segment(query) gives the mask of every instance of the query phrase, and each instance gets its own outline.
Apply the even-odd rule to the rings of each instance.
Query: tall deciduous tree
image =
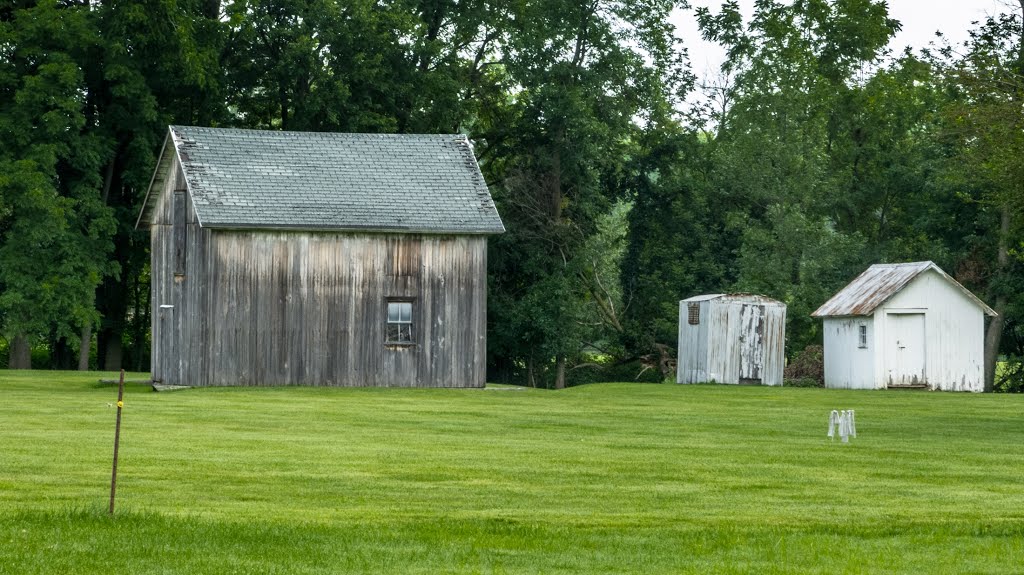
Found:
[[[78,368],[87,368],[93,327],[97,325],[101,365],[113,370],[122,367],[121,345],[128,321],[135,323],[133,353],[139,368],[146,344],[139,327],[148,315],[140,299],[146,241],[131,231],[139,200],[151,175],[154,157],[170,121],[213,123],[227,108],[213,96],[219,83],[218,3],[198,0],[63,2],[23,2],[0,11],[0,49],[6,53],[0,68],[0,160],[10,165],[4,171],[5,235],[0,246],[5,262],[0,304],[11,309],[4,316],[4,330],[14,335],[17,365],[25,365],[27,345],[40,336],[48,341],[54,367],[73,367],[72,348],[79,347]]]
[[[82,330],[88,331],[97,319],[94,303],[95,286],[114,269],[109,260],[114,218],[100,200],[99,168],[105,153],[105,142],[86,132],[86,78],[80,63],[96,43],[88,11],[63,7],[55,2],[39,2],[0,12],[0,50],[4,56],[0,65],[0,192],[5,207],[0,222],[0,317],[4,333],[12,339],[10,367],[30,368],[29,346],[41,336],[60,343],[77,338]]]
[[[697,294],[722,291],[735,281],[735,252],[738,247],[738,234],[726,229],[727,206],[720,201],[709,181],[712,148],[695,134],[686,132],[679,128],[662,127],[644,134],[639,140],[639,149],[628,165],[621,184],[634,203],[629,219],[629,242],[621,273],[624,297],[628,304],[625,316],[625,343],[632,356],[653,352],[659,344],[676,350],[678,329],[678,300]]]
[[[726,106],[711,118],[717,126],[708,145],[711,157],[710,186],[715,190],[711,200],[717,209],[726,211],[726,229],[739,237],[733,266],[734,284],[717,288],[759,292],[784,300],[789,306],[787,331],[790,349],[798,350],[818,339],[817,324],[809,318],[810,312],[853,275],[870,258],[862,222],[871,218],[870,207],[854,199],[863,189],[863,150],[857,150],[857,138],[863,137],[866,99],[861,97],[860,73],[879,63],[883,48],[900,26],[888,15],[884,2],[865,0],[798,0],[792,3],[758,0],[751,21],[744,23],[736,1],[725,2],[718,13],[699,8],[698,18],[706,39],[722,42],[729,55],[723,70],[732,76]]]
[[[1024,102],[1024,0],[1021,0],[1019,13],[1005,13],[986,19],[970,36],[965,53],[957,54],[949,47],[935,61],[942,72],[950,100],[944,111],[943,134],[954,142],[954,153],[949,157],[956,167],[949,171],[959,192],[986,205],[992,217],[988,235],[992,240],[992,256],[982,263],[986,270],[988,292],[997,315],[989,322],[985,344],[985,391],[993,391],[997,359],[1001,346],[1008,311],[1021,305],[1013,301],[1021,281],[1019,267],[1011,263],[1011,250],[1022,238],[1021,208],[1024,204]]]
[[[116,214],[119,224],[115,234],[113,257],[118,273],[108,275],[97,291],[97,307],[102,317],[97,339],[100,367],[113,370],[128,366],[142,369],[149,351],[145,332],[149,321],[148,288],[141,280],[146,276],[148,234],[133,231],[140,201],[150,180],[156,157],[170,123],[215,125],[228,119],[221,76],[221,61],[230,47],[225,42],[218,3],[204,0],[148,0],[144,1],[105,0],[87,8],[99,42],[82,65],[87,77],[87,131],[106,141],[107,151],[99,171],[103,180],[100,198]],[[129,342],[127,357],[123,343]]]
[[[662,121],[667,110],[688,86],[689,78],[667,17],[677,3],[670,0],[617,1],[592,0],[583,3],[568,1],[528,2],[514,5],[498,56],[512,89],[506,103],[482,116],[478,129],[489,150],[483,166],[496,188],[496,199],[510,232],[491,241],[493,337],[489,346],[493,366],[510,371],[523,366],[527,380],[534,383],[546,372],[556,388],[565,386],[567,363],[579,355],[586,342],[583,327],[592,322],[583,315],[586,288],[579,283],[581,267],[587,266],[578,257],[601,215],[609,210],[614,189],[609,184],[622,168],[639,120]]]

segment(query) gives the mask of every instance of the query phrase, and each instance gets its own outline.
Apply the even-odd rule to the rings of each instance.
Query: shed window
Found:
[[[695,303],[688,303],[688,325],[699,325],[700,321],[700,309],[699,304]]]
[[[860,325],[859,327],[858,348],[868,348],[867,333],[867,325]]]
[[[408,300],[387,300],[386,343],[393,344],[409,344],[413,343],[413,323],[412,316],[413,302]]]

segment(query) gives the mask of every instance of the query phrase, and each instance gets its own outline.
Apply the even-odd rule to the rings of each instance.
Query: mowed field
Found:
[[[482,390],[234,388],[155,393],[142,384],[129,385],[126,390],[116,517],[106,516],[117,386],[98,384],[99,374],[0,371],[0,573],[431,573],[1024,573],[1024,396],[712,386],[601,384],[556,391],[497,388]],[[845,445],[825,438],[829,410],[856,409],[858,437]]]

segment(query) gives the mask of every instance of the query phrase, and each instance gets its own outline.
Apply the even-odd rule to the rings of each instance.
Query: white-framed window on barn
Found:
[[[414,343],[413,334],[414,330],[413,313],[414,300],[406,298],[389,298],[386,303],[386,320],[385,343],[390,344],[409,345]]]
[[[868,347],[867,325],[858,325],[858,348],[865,349]]]

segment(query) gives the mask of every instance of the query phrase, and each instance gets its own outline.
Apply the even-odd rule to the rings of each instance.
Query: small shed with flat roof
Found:
[[[981,392],[984,387],[984,316],[995,316],[995,312],[967,289],[931,261],[872,265],[814,312],[811,316],[823,319],[824,369],[826,387],[858,389],[911,388]]]
[[[698,383],[709,382],[735,384],[783,385],[786,307],[784,303],[762,295],[742,294],[708,294],[691,297],[680,302],[677,366],[677,383]]]
[[[392,135],[287,132],[171,126],[137,223],[151,232],[152,326],[152,377],[158,383],[184,385],[282,385],[483,387],[485,380],[486,336],[486,237],[505,231],[465,135]]]

